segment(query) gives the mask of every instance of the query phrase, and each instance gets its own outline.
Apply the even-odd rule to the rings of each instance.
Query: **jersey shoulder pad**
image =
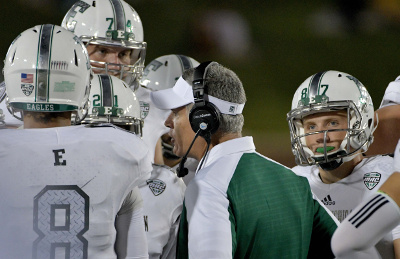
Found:
[[[111,128],[123,131],[131,134],[136,135],[135,133],[128,130],[126,130],[111,123],[95,123],[91,124],[86,124],[85,127],[90,128]]]
[[[153,170],[158,171],[165,171],[173,174],[176,175],[176,174],[175,170],[170,167],[166,165],[162,165],[153,163],[152,166],[153,164]]]

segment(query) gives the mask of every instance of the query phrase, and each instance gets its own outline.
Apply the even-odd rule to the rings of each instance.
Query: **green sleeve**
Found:
[[[186,210],[185,203],[183,203],[183,207],[180,219],[180,223],[178,233],[177,247],[176,256],[177,259],[187,259],[189,258],[188,251],[188,231],[187,214]]]
[[[310,247],[308,255],[308,258],[335,258],[331,249],[331,239],[333,234],[337,227],[337,225],[335,221],[332,217],[320,204],[317,200],[314,200],[314,217],[313,230],[311,238]]]

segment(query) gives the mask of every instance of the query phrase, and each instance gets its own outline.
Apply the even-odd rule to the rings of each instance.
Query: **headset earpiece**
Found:
[[[189,116],[189,120],[192,128],[194,132],[200,131],[200,135],[203,136],[207,134],[207,133],[212,134],[216,132],[219,126],[220,119],[219,118],[220,116],[215,105],[207,101],[206,104],[201,106],[194,106],[190,112]]]
[[[205,80],[206,74],[209,66],[217,62],[210,61],[201,63],[198,67],[196,67],[194,72],[193,87],[193,94],[195,103],[189,114],[189,120],[192,128],[194,132],[200,131],[199,135],[203,137],[207,135],[210,136],[217,131],[220,123],[220,113],[217,107],[208,101],[208,98],[203,96],[208,94],[207,87]]]

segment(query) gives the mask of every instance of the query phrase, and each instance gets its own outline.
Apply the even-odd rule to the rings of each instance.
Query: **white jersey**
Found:
[[[194,177],[196,173],[199,163],[196,159],[188,157],[185,163],[185,168],[189,169],[188,170],[188,174],[186,176],[182,177],[182,179],[187,187],[189,183]],[[180,163],[179,163],[171,168],[176,172],[176,171],[179,167]]]
[[[163,110],[159,109],[151,102],[150,97],[150,90],[143,87],[139,87],[135,92],[137,97],[140,102],[141,114],[141,118],[144,119],[143,134],[143,139],[145,143],[149,146],[152,157],[154,163],[154,157],[156,144],[162,135],[169,132],[168,128],[163,125],[168,116],[171,110]]]
[[[335,183],[329,184],[323,183],[319,175],[319,170],[318,166],[297,166],[292,169],[296,174],[307,178],[313,192],[321,201],[336,217],[340,222],[358,205],[373,195],[393,172],[393,158],[389,156],[373,156],[375,157],[365,158],[356,166],[351,174],[345,178]],[[394,258],[393,245],[393,240],[399,238],[400,236],[396,237],[389,233],[384,239],[380,241],[376,247],[383,258]]]
[[[170,258],[175,258],[176,250],[177,234],[180,216],[182,210],[184,195],[186,187],[182,179],[178,178],[174,172],[168,167],[154,164],[152,173],[150,178],[143,184],[139,186],[144,201],[143,216],[144,214],[145,229],[148,241],[149,249],[149,259]]]
[[[395,81],[390,82],[388,86],[385,91],[384,96],[382,100],[379,108],[384,108],[382,107],[393,105],[400,104],[400,76],[398,77],[397,77]]]
[[[15,130],[7,129],[0,131],[0,169],[2,176],[0,183],[0,258],[117,258],[114,248],[117,234],[115,226],[117,214],[124,218],[128,214],[141,208],[140,191],[132,192],[144,179],[148,178],[152,169],[147,146],[135,135],[111,126],[96,126],[91,127],[82,125],[56,128]],[[146,244],[145,235],[143,231],[143,243]],[[143,224],[137,231],[143,230]]]

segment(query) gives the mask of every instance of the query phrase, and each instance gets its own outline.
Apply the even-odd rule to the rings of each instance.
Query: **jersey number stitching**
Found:
[[[33,225],[34,231],[40,236],[33,242],[33,259],[40,259],[55,258],[56,250],[63,249],[65,254],[65,258],[88,258],[88,241],[82,236],[89,228],[89,196],[76,185],[47,185],[39,194],[34,197],[34,220]],[[56,222],[61,220],[62,222]]]

